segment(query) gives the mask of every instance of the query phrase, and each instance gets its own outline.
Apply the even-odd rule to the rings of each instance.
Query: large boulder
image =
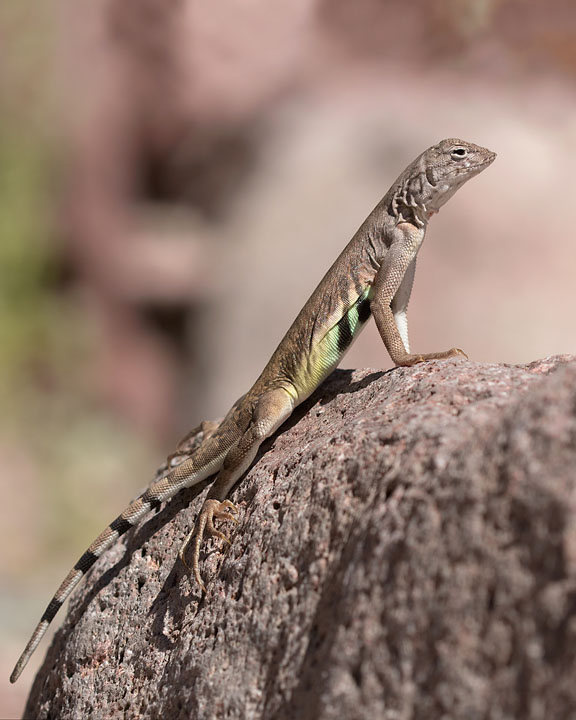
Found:
[[[96,564],[75,596],[31,692],[26,718],[277,718],[283,720],[449,718],[567,718],[576,716],[576,359],[561,356],[522,366],[486,365],[454,360],[389,371],[337,371],[268,443],[231,498],[240,507],[240,525],[228,529],[233,545],[222,554],[219,541],[207,545],[200,567],[209,592],[203,598],[176,554],[202,502],[197,489],[184,492],[159,513],[128,534]]]

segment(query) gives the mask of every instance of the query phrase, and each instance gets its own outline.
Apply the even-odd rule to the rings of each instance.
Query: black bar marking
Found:
[[[119,516],[110,524],[110,528],[118,533],[119,536],[123,535],[126,532],[133,527],[132,523],[123,517]]]
[[[41,618],[41,622],[45,621],[49,623],[51,622],[63,604],[64,603],[54,599],[52,599]]]
[[[353,339],[353,334],[348,313],[343,316],[337,325],[337,348],[339,354],[343,354],[350,345]]]
[[[99,557],[90,551],[86,551],[74,566],[74,569],[85,573],[91,568],[98,558]]]
[[[368,320],[371,314],[370,301],[368,298],[364,298],[359,302],[357,307],[358,313],[359,323],[363,324]]]
[[[151,510],[156,510],[162,505],[162,501],[155,496],[150,490],[146,490],[141,497],[142,502],[146,503],[150,506]]]
[[[367,297],[360,297],[352,307],[338,322],[336,327],[337,337],[337,348],[339,354],[343,354],[351,344],[355,334],[358,333],[362,326],[368,319],[371,313],[370,302]],[[352,328],[350,314],[355,311],[358,313],[358,323],[353,331]]]

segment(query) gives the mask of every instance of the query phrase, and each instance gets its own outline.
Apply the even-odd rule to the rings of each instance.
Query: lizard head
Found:
[[[485,148],[457,139],[446,139],[429,148],[412,163],[397,180],[390,205],[390,211],[397,223],[409,221],[423,228],[431,216],[438,211],[465,182],[476,175],[493,162],[497,154]]]
[[[426,150],[419,158],[420,171],[423,175],[421,182],[425,177],[422,187],[426,209],[431,213],[436,211],[468,180],[479,173],[493,162],[496,156],[494,152],[480,146],[453,138],[444,140]]]

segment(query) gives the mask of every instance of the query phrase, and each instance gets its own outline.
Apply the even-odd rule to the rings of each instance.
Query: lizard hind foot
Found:
[[[230,539],[214,526],[214,519],[223,520],[230,520],[238,524],[236,516],[237,510],[236,506],[229,500],[220,501],[208,498],[204,503],[193,528],[184,541],[179,551],[179,556],[184,565],[193,572],[194,577],[202,592],[207,592],[199,571],[199,556],[202,543],[206,534],[210,537],[216,537],[230,545]],[[190,545],[192,545],[192,567],[186,560],[186,553]]]

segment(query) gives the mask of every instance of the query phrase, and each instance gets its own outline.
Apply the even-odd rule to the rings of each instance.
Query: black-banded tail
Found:
[[[234,440],[228,433],[218,433],[206,441],[192,456],[162,478],[155,482],[125,509],[94,541],[68,574],[58,589],[47,607],[17,663],[10,677],[10,683],[16,682],[47,630],[52,620],[81,579],[94,564],[98,558],[124,534],[150,512],[175,495],[182,489],[199,483],[219,470],[226,454]]]
[[[79,560],[68,574],[56,592],[43,614],[31,637],[19,659],[10,677],[10,683],[16,682],[41,640],[55,616],[78,583],[99,557],[103,553],[123,534],[132,527],[133,523],[125,518],[123,513],[101,533],[95,541]],[[143,494],[135,503],[142,503],[144,498]],[[142,513],[141,518],[152,508],[152,505]],[[129,510],[133,507],[134,503],[127,509]]]

